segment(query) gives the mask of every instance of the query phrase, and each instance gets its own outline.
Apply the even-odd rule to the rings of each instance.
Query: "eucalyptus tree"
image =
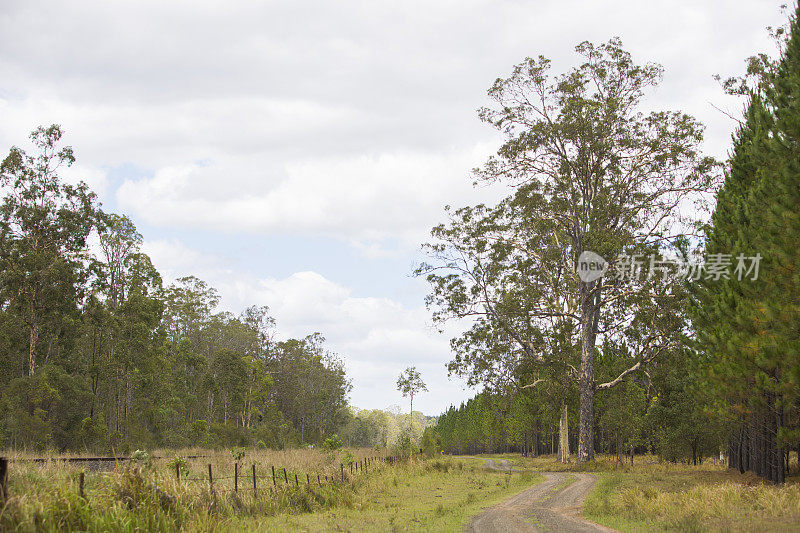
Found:
[[[397,384],[397,388],[404,396],[410,398],[410,415],[409,419],[410,429],[410,438],[413,438],[413,402],[414,396],[420,392],[427,391],[427,387],[421,377],[421,376],[414,366],[409,366],[398,377]],[[413,462],[413,441],[411,444],[410,461]]]
[[[501,182],[511,187],[511,194],[495,207],[470,206],[451,212],[450,222],[433,229],[434,242],[426,247],[433,260],[417,269],[433,284],[428,303],[438,321],[454,317],[477,317],[477,326],[461,337],[468,344],[488,331],[500,331],[514,346],[512,367],[497,354],[488,362],[513,371],[521,365],[543,369],[577,385],[580,397],[578,462],[593,460],[593,403],[596,390],[613,387],[676,341],[675,325],[655,327],[663,316],[653,298],[657,292],[677,301],[680,291],[659,287],[658,275],[644,282],[602,271],[600,276],[582,280],[576,263],[588,251],[607,259],[645,252],[665,252],[693,229],[716,182],[715,162],[699,153],[704,128],[694,118],[679,111],[643,111],[644,92],[660,83],[664,69],[656,64],[636,65],[617,38],[598,46],[585,42],[575,47],[583,62],[561,75],[550,74],[550,61],[542,56],[521,62],[507,79],[498,79],[488,92],[495,105],[480,110],[479,117],[506,136],[502,147],[474,175],[476,181]],[[594,364],[598,335],[626,343],[629,325],[648,316],[654,321],[649,330],[636,329],[637,345],[624,371],[606,383],[596,384]],[[523,386],[532,386],[548,377],[531,376]],[[456,369],[475,362],[456,356]]]
[[[47,357],[61,335],[64,324],[62,318],[78,307],[86,271],[86,240],[94,226],[96,217],[95,196],[83,182],[73,185],[61,182],[59,171],[72,165],[75,160],[71,146],[59,147],[63,132],[58,125],[36,128],[29,137],[38,152],[30,154],[15,145],[0,165],[0,182],[5,194],[0,207],[0,298],[23,324],[28,336],[28,347],[23,366],[29,376],[34,374],[38,364],[37,358],[43,335],[49,335]]]
[[[108,302],[112,309],[116,309],[125,298],[126,271],[133,255],[139,253],[143,240],[130,218],[123,215],[100,213],[98,229],[99,237],[99,243],[102,254],[101,258],[104,274],[100,279],[106,284]]]

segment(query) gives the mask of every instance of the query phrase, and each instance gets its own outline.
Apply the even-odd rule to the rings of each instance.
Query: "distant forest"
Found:
[[[105,212],[85,184],[72,185],[61,181],[57,172],[75,161],[72,149],[61,145],[62,129],[55,125],[32,132],[33,150],[13,147],[0,168],[0,369],[0,446],[14,449],[72,451],[124,451],[139,448],[196,446],[215,447],[251,445],[278,448],[318,442],[338,431],[352,445],[392,445],[407,423],[407,415],[378,411],[358,413],[347,405],[351,386],[341,359],[325,348],[325,339],[317,332],[300,339],[276,341],[276,327],[267,307],[251,306],[238,315],[214,311],[220,299],[215,289],[192,275],[166,284],[141,247],[143,239],[128,216]]]

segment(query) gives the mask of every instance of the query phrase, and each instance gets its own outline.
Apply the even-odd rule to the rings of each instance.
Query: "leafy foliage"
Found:
[[[220,297],[215,289],[194,276],[183,276],[167,286],[141,247],[143,240],[129,217],[103,212],[85,184],[71,185],[62,182],[57,172],[75,161],[71,147],[61,147],[62,129],[55,125],[32,132],[33,154],[14,146],[0,166],[0,183],[4,194],[0,208],[0,362],[4,371],[0,377],[0,445],[14,448],[106,451],[167,446],[242,446],[260,442],[273,447],[286,447],[302,440],[317,442],[347,421],[347,396],[351,387],[340,358],[324,349],[324,338],[316,333],[305,338],[274,342],[275,323],[267,307],[252,306],[239,315],[214,312]],[[93,252],[88,245],[91,236],[98,243]]]

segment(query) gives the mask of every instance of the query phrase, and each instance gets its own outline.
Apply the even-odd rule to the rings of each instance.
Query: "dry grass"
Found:
[[[727,468],[725,464],[708,460],[697,466],[659,461],[654,456],[636,456],[633,464],[628,460],[619,465],[614,456],[598,456],[595,462],[584,465],[558,463],[554,455],[524,458],[517,455],[509,454],[494,456],[511,460],[517,467],[538,471],[581,471],[594,473],[599,480],[584,506],[584,514],[587,518],[622,531],[800,531],[800,485],[796,477],[790,478],[784,486],[775,486],[751,473],[742,474]],[[793,456],[792,468],[796,468],[796,460]]]
[[[387,467],[378,475],[360,477],[350,505],[332,508],[324,512],[291,515],[283,514],[266,517],[236,517],[228,519],[221,524],[222,531],[294,532],[343,531],[384,532],[393,531],[449,532],[462,530],[472,517],[485,508],[543,480],[543,476],[533,473],[507,473],[487,470],[480,459],[440,457],[423,461],[416,458],[412,467],[405,462]]]
[[[674,463],[666,461],[659,461],[656,456],[648,455],[636,455],[632,465],[628,457],[621,464],[617,461],[616,456],[601,454],[597,455],[594,462],[578,465],[573,456],[572,463],[559,463],[554,454],[542,455],[535,457],[522,457],[518,454],[501,454],[488,456],[507,459],[517,466],[538,471],[618,472],[629,473],[676,472],[722,472],[728,469],[724,464],[708,460],[699,465],[688,465],[684,463]]]
[[[247,450],[240,467],[239,492],[234,492],[234,460],[231,452],[212,452],[194,449],[153,454],[162,457],[149,462],[125,463],[110,471],[89,471],[89,465],[51,461],[40,463],[18,461],[29,457],[18,454],[9,471],[9,500],[0,512],[0,530],[39,531],[83,530],[88,531],[144,531],[213,530],[220,521],[229,516],[269,516],[281,513],[309,512],[350,504],[360,478],[369,476],[380,468],[380,463],[373,463],[372,469],[352,476],[354,481],[342,484],[340,464],[348,459],[358,460],[379,455],[373,449],[343,450],[333,453],[316,450],[291,450],[285,451]],[[190,455],[208,456],[180,463],[181,481],[177,480],[174,458]],[[258,494],[252,490],[252,466],[256,463]],[[84,498],[79,493],[78,478],[85,471]],[[214,481],[212,492],[208,478],[208,464],[212,465]],[[274,484],[271,474],[274,465],[279,476]],[[286,468],[289,484],[284,481],[282,468]],[[305,474],[313,474],[309,485]],[[317,481],[317,473],[321,474],[322,484]],[[323,481],[327,473],[329,482]],[[346,477],[350,479],[348,467]],[[295,474],[299,483],[296,487]]]

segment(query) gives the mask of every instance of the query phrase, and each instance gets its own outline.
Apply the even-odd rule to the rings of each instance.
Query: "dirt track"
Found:
[[[553,473],[543,472],[545,481],[510,498],[501,503],[490,508],[472,519],[465,531],[474,533],[556,531],[561,532],[610,532],[614,530],[585,520],[579,515],[584,501],[596,480],[592,474],[563,472]],[[514,471],[507,460],[485,459],[487,468],[508,472]]]

